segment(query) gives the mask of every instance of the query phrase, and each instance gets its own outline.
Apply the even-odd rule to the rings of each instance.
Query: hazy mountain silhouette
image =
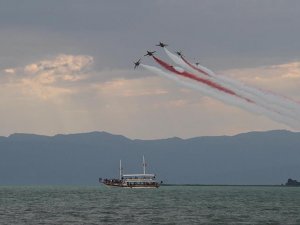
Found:
[[[46,136],[30,134],[14,134],[7,137],[0,137],[0,184],[4,185],[25,184],[82,184],[90,185],[97,184],[98,177],[118,177],[119,158],[123,163],[124,173],[142,172],[142,155],[145,155],[148,166],[147,170],[157,174],[159,179],[167,183],[229,184],[278,184],[285,183],[288,177],[300,180],[300,133],[285,131],[271,131],[267,132],[252,132],[231,136],[199,137],[188,139],[173,138],[157,140],[132,140],[120,135],[115,135],[104,132],[96,132],[77,134]]]

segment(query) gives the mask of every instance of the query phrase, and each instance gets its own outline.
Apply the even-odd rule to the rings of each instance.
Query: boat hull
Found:
[[[152,189],[159,188],[159,185],[153,186],[148,186],[138,185],[140,186],[136,185],[132,185],[130,186],[124,185],[118,185],[104,184],[108,187],[112,187],[127,188],[142,189]]]
[[[159,186],[160,185],[156,182],[150,183],[134,184],[128,184],[125,182],[107,182],[103,181],[105,182],[101,182],[105,185],[109,187],[113,187],[130,188],[141,188],[139,189],[146,188],[158,188]]]

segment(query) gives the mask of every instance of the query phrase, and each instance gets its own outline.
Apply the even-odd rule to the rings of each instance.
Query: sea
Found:
[[[66,225],[121,224],[188,224],[221,225],[231,224],[242,225],[300,225],[300,187],[268,186],[163,186],[157,189],[137,189],[111,188],[103,186],[92,186],[88,187],[78,186],[0,186],[0,225],[35,225],[39,224],[48,225],[58,225],[62,224]]]

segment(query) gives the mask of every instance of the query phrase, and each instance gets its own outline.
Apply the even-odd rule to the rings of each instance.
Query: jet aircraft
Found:
[[[147,54],[143,55],[146,56],[153,56],[153,54],[157,51],[153,51],[151,52],[152,51],[147,51]]]
[[[141,59],[140,59],[136,62],[134,62],[134,69],[136,69],[140,64]]]
[[[168,45],[161,42],[160,41],[158,45],[155,46],[163,47],[162,48],[166,46],[168,46]]]
[[[182,53],[182,51],[176,51],[176,54],[179,56],[183,56]]]

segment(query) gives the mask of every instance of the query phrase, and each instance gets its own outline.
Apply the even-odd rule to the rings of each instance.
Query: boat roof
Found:
[[[156,175],[154,174],[124,174],[123,177],[153,177]]]

